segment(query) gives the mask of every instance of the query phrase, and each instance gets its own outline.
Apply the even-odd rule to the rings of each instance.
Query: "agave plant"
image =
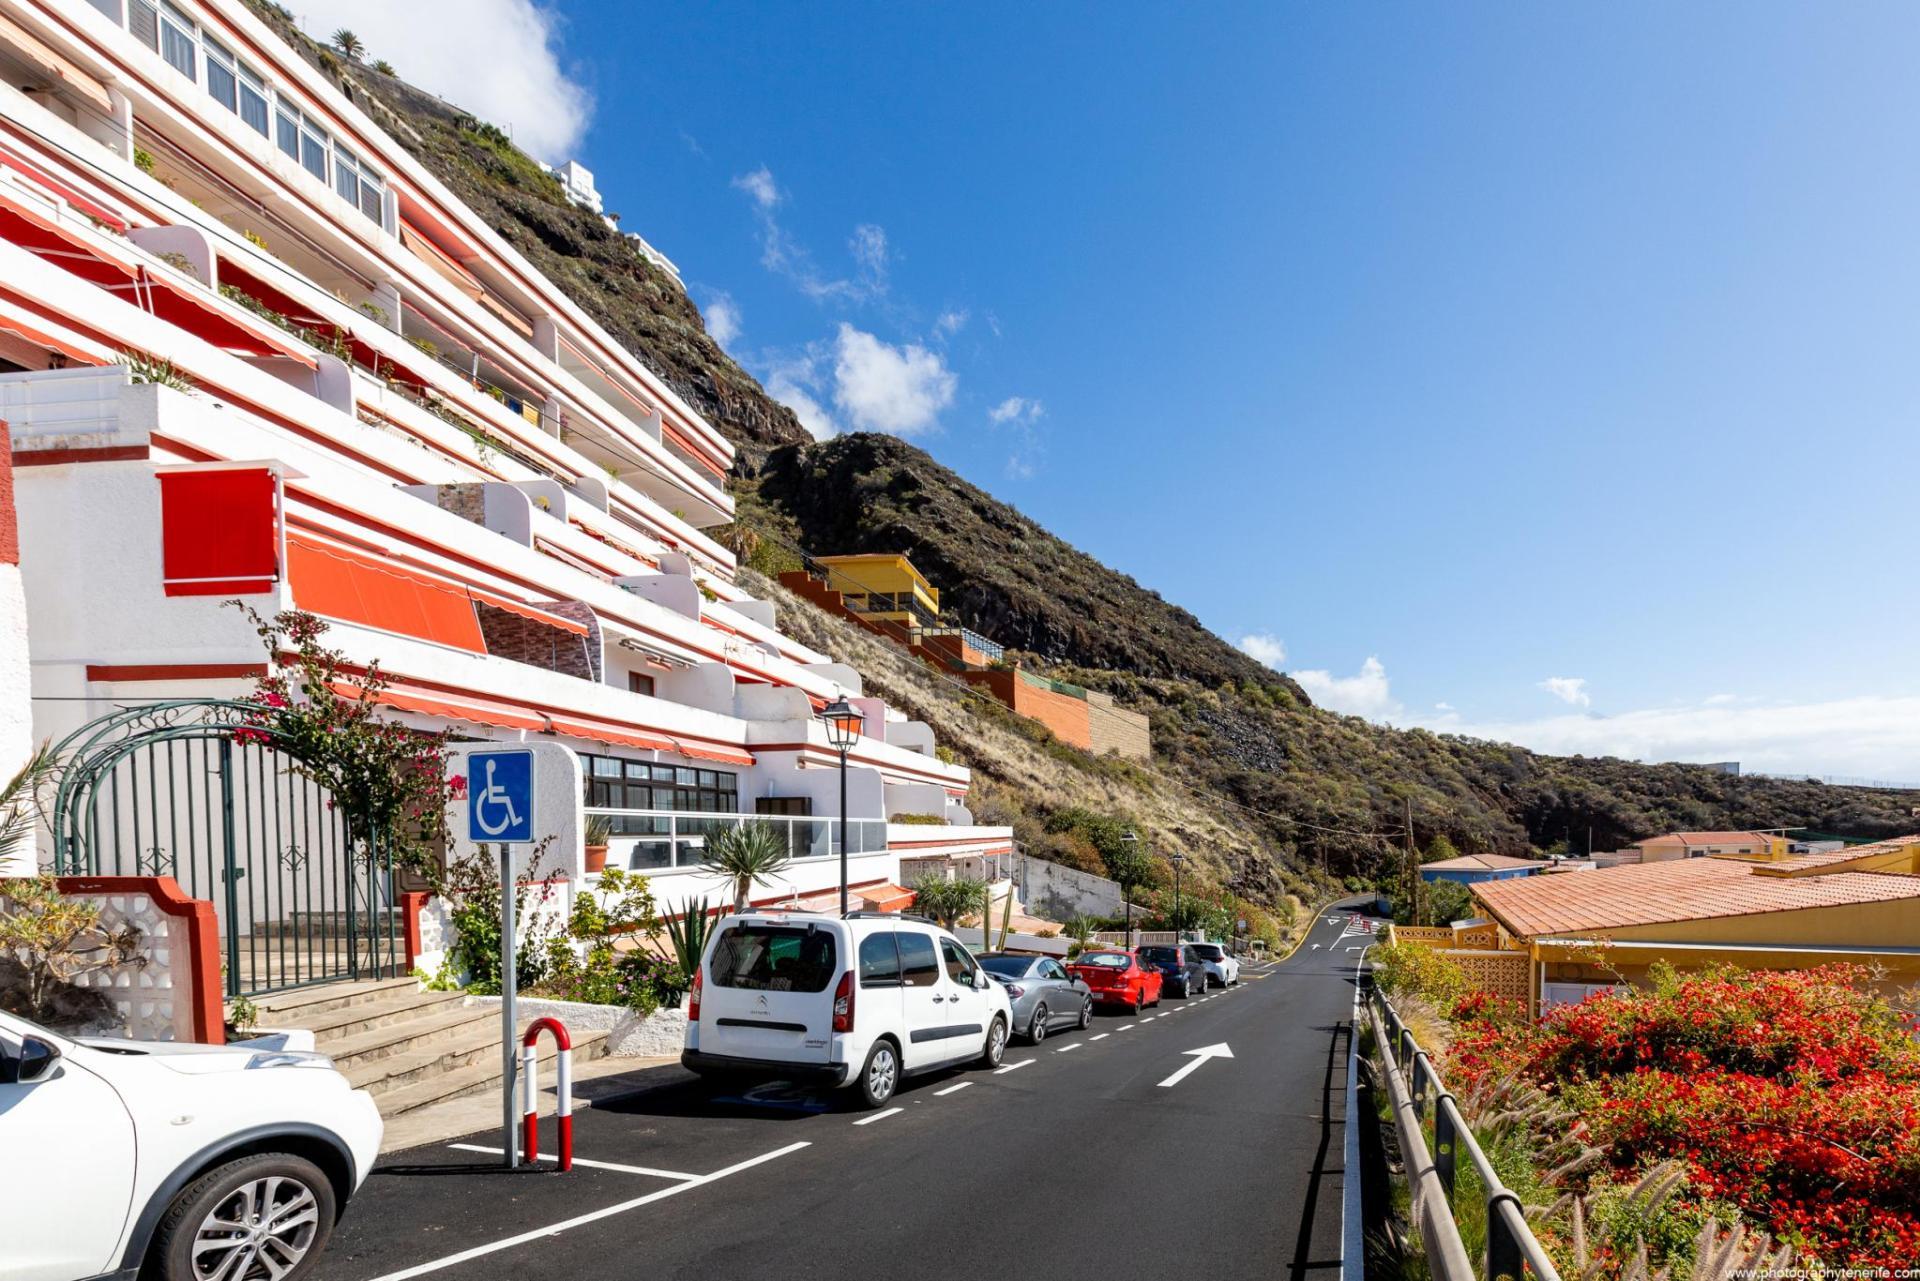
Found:
[[[774,884],[773,877],[789,860],[788,839],[783,829],[763,821],[756,821],[729,828],[713,841],[707,861],[713,874],[728,878],[733,883],[734,895],[733,908],[736,913],[746,911],[751,886],[757,883],[767,887]]]
[[[685,986],[689,986],[702,958],[711,932],[714,919],[707,899],[703,896],[687,901],[680,917],[663,920],[660,931],[672,949]]]

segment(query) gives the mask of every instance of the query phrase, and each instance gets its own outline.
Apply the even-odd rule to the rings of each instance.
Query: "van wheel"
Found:
[[[329,1179],[313,1164],[293,1155],[270,1153],[241,1158],[209,1172],[183,1190],[173,1201],[159,1224],[150,1261],[165,1281],[184,1281],[208,1275],[247,1276],[258,1266],[267,1274],[291,1280],[309,1273],[329,1239],[336,1217],[335,1193]]]
[[[1028,1036],[1029,1041],[1034,1044],[1039,1044],[1047,1037],[1049,1014],[1045,1006],[1041,1005],[1035,1011],[1033,1015]]]
[[[999,1067],[1003,1059],[1008,1037],[1006,1021],[996,1015],[988,1031],[983,1055],[980,1062],[983,1067],[991,1069]]]
[[[875,1042],[861,1070],[858,1085],[864,1103],[871,1108],[883,1107],[895,1093],[900,1075],[898,1053],[891,1041],[882,1039]]]

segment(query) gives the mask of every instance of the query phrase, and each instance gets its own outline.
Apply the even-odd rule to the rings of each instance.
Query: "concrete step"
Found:
[[[404,988],[393,995],[328,1010],[298,1012],[297,1017],[276,1010],[262,1015],[261,1027],[297,1027],[313,1031],[322,1047],[342,1038],[403,1023],[416,1018],[444,1013],[465,1006],[466,997],[460,992],[411,991]]]
[[[499,1011],[488,1007],[463,1005],[423,1012],[377,1027],[348,1026],[337,1030],[324,1041],[317,1039],[317,1049],[333,1058],[336,1066],[351,1077],[360,1066],[464,1044],[475,1033],[487,1035],[497,1044],[499,1029]]]
[[[499,1090],[499,1033],[495,1033],[487,1053],[477,1062],[393,1085],[374,1094],[374,1102],[380,1106],[380,1116],[389,1120],[447,1100]],[[574,1035],[574,1067],[607,1056],[607,1033],[603,1031],[583,1031]],[[553,1038],[540,1037],[540,1079],[549,1090],[553,1084]]]
[[[372,1003],[419,991],[418,982],[409,975],[367,980],[333,982],[263,996],[255,1000],[262,1022],[281,1027],[309,1027],[305,1020],[327,1012]]]

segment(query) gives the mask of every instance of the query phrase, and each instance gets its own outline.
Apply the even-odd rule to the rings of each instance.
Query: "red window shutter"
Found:
[[[161,472],[164,590],[168,596],[256,594],[269,591],[280,578],[278,488],[274,472],[264,468],[211,469]]]

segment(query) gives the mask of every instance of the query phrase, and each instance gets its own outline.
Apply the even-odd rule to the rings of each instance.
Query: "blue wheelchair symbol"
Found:
[[[475,841],[530,842],[534,840],[533,766],[532,753],[528,751],[468,753],[469,838]]]

